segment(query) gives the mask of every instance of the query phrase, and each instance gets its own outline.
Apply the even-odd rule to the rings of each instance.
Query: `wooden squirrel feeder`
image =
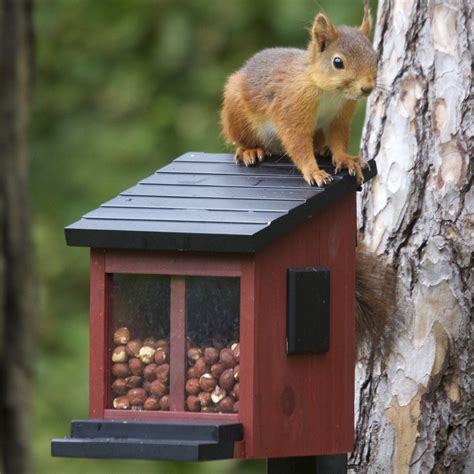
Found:
[[[254,167],[237,166],[229,154],[187,153],[65,229],[68,245],[91,247],[90,304],[90,377],[89,420],[73,421],[70,438],[52,440],[53,456],[179,460],[204,460],[234,458],[277,458],[349,452],[353,447],[356,206],[357,181],[345,172],[335,175],[332,183],[323,188],[308,186],[289,160],[274,157]],[[377,174],[373,160],[365,171],[365,181]],[[330,163],[320,160],[321,166],[334,172]]]

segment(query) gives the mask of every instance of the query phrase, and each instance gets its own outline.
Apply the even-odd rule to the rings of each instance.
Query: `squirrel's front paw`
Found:
[[[237,163],[243,163],[247,166],[252,166],[259,162],[264,161],[266,155],[264,148],[250,148],[238,147],[235,154],[234,158]]]
[[[318,169],[313,169],[311,170],[303,170],[303,176],[306,182],[310,185],[315,185],[315,184],[319,187],[323,187],[324,185],[329,184],[332,180],[332,176],[324,170]]]
[[[335,173],[339,172],[342,168],[346,168],[351,176],[355,176],[358,183],[362,184],[364,180],[363,172],[362,170],[368,166],[368,163],[362,158],[359,156],[350,155],[345,153],[333,156],[333,162],[335,165]]]

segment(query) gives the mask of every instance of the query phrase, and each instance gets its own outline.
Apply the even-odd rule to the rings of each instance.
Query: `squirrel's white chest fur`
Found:
[[[344,104],[348,100],[339,92],[322,92],[320,99],[319,104],[315,112],[314,122],[315,126],[314,130],[321,129],[326,130],[339,112]],[[265,148],[271,151],[277,152],[282,149],[275,124],[271,121],[268,121],[261,124],[256,130],[257,134]]]
[[[339,92],[323,92],[321,96],[315,117],[315,129],[321,129],[326,130],[339,112],[344,104],[348,100]]]

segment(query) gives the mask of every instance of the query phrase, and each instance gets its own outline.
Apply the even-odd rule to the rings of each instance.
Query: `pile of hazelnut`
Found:
[[[240,345],[237,341],[223,348],[213,347],[190,347],[187,352],[188,366],[185,388],[187,397],[186,402],[186,409],[193,412],[239,413],[239,377]]]
[[[169,410],[169,339],[156,339],[152,337],[148,337],[143,340],[137,339],[132,339],[128,328],[122,327],[114,331],[113,340],[115,347],[112,353],[112,363],[111,371],[114,378],[111,386],[113,397],[113,407],[117,409],[148,410]]]

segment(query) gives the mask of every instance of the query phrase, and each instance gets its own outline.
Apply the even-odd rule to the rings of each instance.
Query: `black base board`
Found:
[[[65,457],[100,458],[119,458],[161,460],[192,461],[227,459],[233,458],[234,442],[242,439],[242,425],[237,423],[227,423],[203,422],[199,423],[123,421],[105,420],[80,420],[72,422],[71,431],[71,438],[57,439],[52,440],[52,456]]]

